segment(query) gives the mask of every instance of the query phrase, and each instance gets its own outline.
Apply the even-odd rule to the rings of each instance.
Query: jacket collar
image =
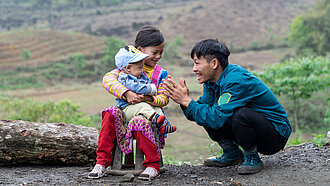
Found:
[[[223,78],[225,78],[226,74],[228,73],[229,69],[232,65],[233,64],[227,64],[229,65],[225,68],[216,82],[217,83],[212,83],[209,81],[208,80],[205,84],[208,86],[213,87],[215,86],[220,87],[220,84]]]

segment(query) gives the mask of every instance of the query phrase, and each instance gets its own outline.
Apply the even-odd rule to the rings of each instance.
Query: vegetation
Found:
[[[25,61],[29,60],[32,56],[31,52],[28,50],[24,50],[21,54],[22,59]]]
[[[329,108],[329,104],[325,100],[329,98],[329,94],[330,88],[328,88],[314,93],[311,97],[307,99],[302,99],[298,102],[300,103],[298,107],[299,111],[298,115],[299,131],[304,132],[302,133],[308,132],[308,133],[312,132],[323,133],[329,130],[329,123],[324,122],[326,115],[325,111]],[[284,96],[280,96],[279,98],[281,102],[285,107],[292,125],[293,124],[294,118],[294,108],[292,100],[291,100]]]
[[[61,60],[80,52],[84,56],[102,53],[103,47],[103,38],[101,37],[90,36],[86,34],[70,32],[44,30],[22,29],[20,30],[0,33],[0,67],[11,67],[13,68],[19,66],[38,66],[42,64]]]
[[[295,18],[292,22],[290,28],[289,41],[290,39],[291,44],[296,50],[297,55],[306,55],[304,56],[313,55],[322,55],[324,56],[328,54],[330,50],[330,28],[329,30],[330,24],[330,0],[320,0],[322,1],[317,1],[316,8],[306,13]]]
[[[96,61],[90,60],[86,60],[85,56],[81,53],[75,54],[70,57],[66,59],[51,63],[42,64],[42,65],[34,67],[25,67],[20,67],[13,70],[5,71],[0,71],[0,90],[10,90],[41,87],[46,85],[50,85],[55,84],[64,80],[68,81],[83,82],[94,82],[100,79],[104,73],[115,68],[114,55],[118,52],[119,48],[123,47],[125,43],[123,39],[112,37],[110,38],[106,38],[104,42],[106,47],[104,48],[104,52],[103,63],[100,63],[97,59]]]
[[[122,39],[118,37],[109,37],[104,40],[104,46],[105,44],[104,52],[105,54],[103,58],[103,62],[105,66],[106,67],[112,69],[116,68],[115,61],[115,55],[119,50],[121,48],[125,45],[126,42]]]
[[[186,164],[190,162],[184,162],[180,161],[176,158],[174,157],[176,156],[167,155],[163,155],[163,158],[164,164],[169,164],[178,165],[182,165],[183,163],[187,163]]]
[[[85,117],[85,113],[79,111],[79,106],[73,104],[68,100],[61,100],[57,104],[52,101],[45,103],[35,102],[28,99],[23,99],[8,97],[0,97],[0,118],[4,119],[15,120],[21,120],[35,122],[45,122],[54,123],[58,122],[71,123],[79,125],[90,126],[94,126],[92,121],[90,117]]]
[[[0,90],[10,90],[30,88],[42,87],[46,85],[51,85],[64,80],[73,81],[73,78],[81,78],[80,82],[81,81],[91,80],[95,81],[100,76],[102,72],[96,72],[90,69],[94,69],[94,64],[87,64],[86,61],[82,55],[78,54],[71,57],[71,58],[54,63],[43,64],[39,67],[21,67],[13,70],[0,72],[0,80],[1,84],[0,86]]]
[[[164,57],[163,55],[164,60],[171,62],[169,63],[174,63],[176,62],[179,55],[179,52],[178,47],[184,44],[183,41],[183,37],[182,35],[178,35],[173,41],[167,41],[165,46],[164,53]]]
[[[214,148],[218,148],[219,146],[217,142],[215,142],[210,138],[208,139],[212,142],[207,145],[207,149],[209,150],[209,154],[213,156],[217,156],[218,157],[223,154],[223,150],[224,149],[220,148],[220,151],[215,150]]]
[[[319,133],[321,134],[315,134],[315,133],[311,135],[315,136],[310,140],[307,141],[313,143],[320,148],[322,147],[325,140],[325,134]],[[290,139],[288,143],[291,145],[299,145],[306,142],[302,140],[301,136],[299,137],[297,137],[293,139]]]
[[[302,143],[303,143],[302,138],[300,137],[296,137],[296,138],[289,140],[289,144],[292,145],[298,145]]]
[[[118,4],[131,1],[132,0],[2,0],[1,2],[0,0],[0,5],[7,6],[13,4],[15,4],[21,7],[24,7],[28,9],[43,9],[45,8],[49,10],[49,9],[58,10],[65,9],[70,8],[68,9],[83,8],[87,8],[105,6],[117,5]]]
[[[303,99],[307,99],[311,97],[313,93],[318,91],[323,90],[329,86],[330,82],[329,70],[330,68],[330,58],[320,57],[313,58],[309,57],[304,57],[302,58],[292,59],[285,62],[281,64],[276,64],[272,66],[267,66],[264,68],[264,72],[257,74],[264,82],[268,84],[274,93],[279,96],[282,95],[288,98],[293,102],[294,120],[295,131],[299,131],[299,124],[298,120],[299,116],[299,112],[301,108],[300,101]],[[310,124],[315,126],[315,123]]]
[[[328,126],[330,126],[330,107],[328,106],[326,110],[324,121],[324,123]],[[327,101],[327,105],[330,105],[330,98],[328,98]]]
[[[0,73],[0,82],[1,82],[0,86],[0,90],[13,90],[17,89],[34,88],[45,86],[42,83],[38,82],[38,79],[36,75],[26,76],[25,77],[20,75],[10,74],[12,75],[8,76],[5,75],[9,73],[2,73],[4,72]]]
[[[320,134],[316,135],[318,134],[313,134],[314,138],[310,141],[312,142],[320,148],[321,147],[322,147],[325,137],[325,134]]]

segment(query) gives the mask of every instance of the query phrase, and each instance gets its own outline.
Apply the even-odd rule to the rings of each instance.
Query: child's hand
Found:
[[[144,95],[137,94],[132,91],[128,91],[123,95],[125,96],[128,103],[133,104],[139,103],[143,101],[144,97]]]

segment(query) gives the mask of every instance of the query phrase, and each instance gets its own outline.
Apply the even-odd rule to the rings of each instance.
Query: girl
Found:
[[[132,152],[132,141],[134,136],[137,141],[137,145],[139,149],[145,156],[145,160],[143,164],[146,168],[140,175],[138,178],[148,180],[156,177],[159,173],[160,149],[165,146],[164,136],[159,134],[159,132],[156,127],[151,127],[150,122],[142,116],[136,116],[130,120],[126,126],[123,125],[123,118],[121,110],[114,106],[106,108],[102,113],[102,123],[99,138],[97,153],[97,162],[94,168],[88,175],[89,178],[101,178],[109,167],[112,157],[111,152],[114,146],[115,139],[117,139],[117,143],[121,150],[126,154]],[[144,70],[147,76],[157,88],[157,94],[153,96],[139,95],[131,91],[118,82],[119,69],[115,69],[104,76],[103,81],[103,87],[110,93],[121,99],[126,99],[129,103],[134,104],[142,102],[146,102],[153,106],[159,107],[163,107],[167,105],[169,101],[168,97],[164,95],[165,90],[161,83],[163,79],[167,79],[168,75],[166,70],[157,65],[158,61],[161,59],[165,44],[164,38],[161,32],[157,28],[150,26],[144,26],[139,31],[136,37],[135,43],[135,47],[142,52],[149,55],[148,57],[144,59]]]

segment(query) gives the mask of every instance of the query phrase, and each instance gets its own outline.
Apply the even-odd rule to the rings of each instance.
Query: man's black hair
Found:
[[[137,49],[140,45],[140,47],[157,46],[163,43],[164,42],[164,38],[162,34],[158,28],[148,25],[147,25],[140,28],[138,33],[136,37],[135,44],[135,46]]]
[[[195,54],[197,58],[200,59],[200,57],[204,57],[206,60],[208,62],[215,58],[217,58],[219,61],[222,68],[225,69],[228,65],[228,58],[230,54],[230,52],[226,45],[223,43],[215,39],[205,39],[207,40],[203,40],[196,44],[191,51],[191,57],[193,60]]]

